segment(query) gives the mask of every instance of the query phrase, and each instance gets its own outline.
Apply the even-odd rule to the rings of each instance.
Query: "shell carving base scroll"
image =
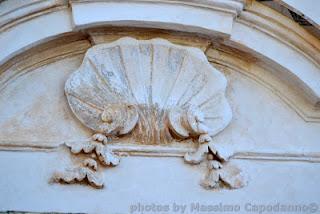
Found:
[[[93,139],[87,142],[67,145],[74,154],[84,153],[92,156],[84,160],[84,165],[76,169],[55,175],[54,181],[69,183],[86,181],[91,185],[99,188],[103,186],[101,179],[96,172],[98,165],[107,166],[116,166],[119,162],[119,158],[107,147],[110,142],[118,142],[122,139],[128,139],[136,144],[164,146],[176,141],[183,144],[189,140],[199,145],[195,152],[185,154],[185,162],[192,164],[198,164],[205,160],[211,165],[205,179],[201,185],[207,188],[216,188],[219,181],[226,183],[232,188],[242,187],[245,182],[234,167],[231,173],[227,164],[228,158],[222,156],[213,144],[212,138],[228,126],[232,118],[232,112],[225,95],[227,83],[225,76],[210,65],[205,55],[200,49],[175,45],[163,39],[141,40],[130,38],[123,38],[111,43],[94,46],[87,51],[80,67],[70,75],[65,85],[65,92],[70,108],[81,123],[93,131]]]

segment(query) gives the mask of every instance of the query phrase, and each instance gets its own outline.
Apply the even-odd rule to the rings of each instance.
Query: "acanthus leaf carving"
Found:
[[[55,182],[60,182],[70,184],[74,183],[87,181],[90,185],[96,188],[103,188],[104,184],[103,183],[103,176],[92,170],[86,167],[79,167],[72,169],[68,169],[62,172],[57,172],[53,174],[52,180]]]
[[[73,154],[78,154],[82,152],[87,153],[85,154],[91,153],[95,154],[95,155],[101,164],[105,166],[115,166],[119,164],[120,162],[120,158],[111,151],[107,146],[108,145],[101,144],[103,143],[92,141],[94,142],[88,141],[90,142],[83,142],[75,144],[67,144]]]
[[[201,186],[202,186],[207,189],[218,188],[222,186],[226,186],[229,188],[233,189],[240,188],[246,185],[247,183],[247,176],[236,166],[230,163],[226,162],[222,163],[216,160],[215,159],[214,155],[210,154],[208,156],[207,168],[207,172],[204,179],[201,182]]]

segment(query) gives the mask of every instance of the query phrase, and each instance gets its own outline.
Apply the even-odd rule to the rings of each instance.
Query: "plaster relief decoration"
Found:
[[[208,172],[201,184],[204,188],[214,188],[225,186],[232,188],[242,187],[245,183],[244,177],[238,168],[227,163],[229,157],[223,157],[212,142],[213,137],[227,127],[232,118],[232,112],[225,96],[227,81],[223,74],[212,67],[204,54],[200,49],[175,45],[163,39],[141,40],[130,38],[123,38],[111,43],[96,45],[88,50],[79,69],[70,76],[65,85],[65,93],[71,109],[77,118],[87,127],[93,131],[92,141],[67,145],[74,154],[82,153],[91,154],[90,158],[85,159],[82,167],[55,174],[53,180],[68,183],[87,181],[92,187],[103,188],[103,179],[97,171],[99,164],[103,166],[115,166],[119,164],[119,157],[110,148],[110,144],[119,143],[125,141],[133,144],[165,146],[174,142],[183,144],[190,141],[198,146],[194,152],[185,154],[184,158],[186,163],[193,164],[199,164],[206,159],[208,166]]]

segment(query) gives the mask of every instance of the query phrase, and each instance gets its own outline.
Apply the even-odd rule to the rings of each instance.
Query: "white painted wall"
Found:
[[[319,65],[316,57],[311,57],[309,53],[319,53],[319,40],[304,32],[297,32],[288,23],[287,28],[300,39],[288,40],[274,28],[261,27],[257,20],[250,21],[235,16],[241,14],[243,4],[238,1],[179,1],[173,2],[138,1],[126,4],[107,1],[103,3],[98,1],[89,3],[80,0],[71,2],[71,8],[66,5],[66,1],[57,1],[46,4],[39,2],[19,6],[16,11],[9,1],[0,3],[5,9],[0,15],[0,59],[1,65],[29,49],[49,40],[81,29],[85,32],[90,27],[105,27],[110,24],[115,25],[152,27],[204,34],[211,37],[222,39],[235,47],[248,52],[270,65],[267,70],[258,63],[243,63],[244,70],[240,71],[230,62],[223,71],[228,80],[227,97],[232,105],[233,119],[230,125],[214,139],[217,144],[235,152],[232,162],[237,163],[250,177],[248,186],[237,190],[204,190],[198,184],[204,174],[205,165],[193,166],[184,164],[182,157],[145,157],[135,156],[123,157],[120,166],[104,169],[106,187],[100,191],[84,185],[64,185],[48,183],[53,172],[68,167],[77,162],[64,147],[59,145],[65,141],[85,140],[92,133],[80,124],[70,111],[66,101],[63,89],[65,81],[70,73],[77,69],[82,60],[83,52],[90,44],[79,43],[63,48],[71,53],[78,48],[77,54],[54,56],[52,54],[62,50],[52,48],[50,55],[42,54],[44,65],[34,65],[26,66],[20,71],[20,62],[10,67],[1,67],[0,82],[0,192],[0,212],[6,210],[49,212],[129,213],[132,205],[168,205],[171,214],[173,203],[186,205],[189,213],[193,202],[205,205],[240,205],[240,213],[254,213],[252,205],[305,205],[304,213],[320,210],[319,191],[320,146],[318,142],[320,136],[319,109],[315,107],[320,98],[320,88]],[[280,75],[283,79],[298,85],[299,91],[269,71],[278,68],[285,75]],[[312,108],[312,114],[302,117],[296,107],[304,108],[304,103]],[[294,94],[300,101],[292,105],[285,101],[288,94]],[[284,88],[288,88],[288,93],[277,93]],[[280,27],[273,20],[267,19],[275,26]],[[268,87],[279,84],[279,87]]]

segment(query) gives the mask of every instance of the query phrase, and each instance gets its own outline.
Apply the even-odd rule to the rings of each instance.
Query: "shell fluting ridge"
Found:
[[[231,109],[225,96],[227,81],[223,74],[211,66],[200,49],[176,45],[162,39],[138,40],[131,38],[123,38],[111,43],[96,45],[88,50],[80,67],[70,76],[65,85],[65,92],[72,111],[83,124],[95,132],[104,134],[108,136],[129,136],[136,142],[147,144],[158,144],[169,143],[175,140],[181,140],[194,137],[207,132],[211,137],[224,129],[230,122],[232,115]]]

